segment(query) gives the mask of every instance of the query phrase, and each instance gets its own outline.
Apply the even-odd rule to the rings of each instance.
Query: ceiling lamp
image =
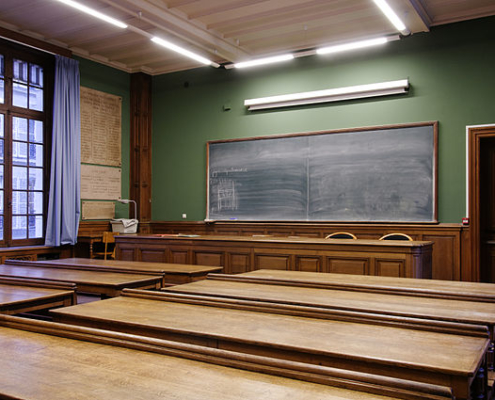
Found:
[[[285,54],[287,55],[280,55],[276,56],[257,59],[238,63],[233,64],[232,66],[236,68],[245,68],[275,63],[286,61],[288,61],[294,59],[294,55],[290,54]]]
[[[210,65],[215,67],[219,67],[219,64],[207,59],[204,57],[172,43],[166,40],[156,37],[150,39],[155,43],[156,43],[168,49],[190,58],[201,63],[206,65]]]
[[[394,26],[396,29],[404,35],[409,35],[410,32],[405,25],[385,0],[373,0],[375,3]]]
[[[126,24],[113,18],[101,13],[100,12],[72,0],[57,0],[60,2],[70,6],[79,10],[85,13],[100,19],[104,21],[120,28],[124,29],[128,27]]]
[[[369,47],[380,45],[387,43],[391,39],[386,37],[380,37],[382,38],[371,39],[348,43],[321,48],[317,49],[316,52],[318,54],[329,54],[347,51]]]

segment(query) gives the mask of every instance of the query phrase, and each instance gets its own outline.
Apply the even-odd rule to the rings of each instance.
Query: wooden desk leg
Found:
[[[471,398],[474,400],[482,400],[487,399],[487,390],[488,386],[487,375],[484,367],[480,367],[475,377],[471,387],[472,389]]]

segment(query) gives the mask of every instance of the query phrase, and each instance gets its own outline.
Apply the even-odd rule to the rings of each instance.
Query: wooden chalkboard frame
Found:
[[[378,223],[438,223],[437,216],[438,209],[437,202],[438,180],[438,121],[416,123],[376,126],[354,128],[325,131],[309,132],[245,138],[207,141],[207,184],[206,221],[212,222],[216,221],[285,222],[312,222],[363,223],[363,222]],[[212,178],[211,168],[215,161],[211,154],[216,145],[228,146],[232,143],[234,147],[241,142],[255,142],[268,140],[273,141],[297,138],[313,137],[325,140],[325,136],[337,134],[349,135],[359,133],[373,134],[383,132],[407,131],[416,129],[431,140],[431,159],[428,153],[428,163],[431,173],[422,177],[429,180],[428,187],[431,183],[431,193],[428,193],[428,217],[419,219],[385,218],[375,218],[371,215],[367,218],[361,220],[353,218],[345,219],[331,218],[327,219],[295,218],[289,219],[277,217],[276,218],[256,217],[251,216],[246,218],[236,216],[236,212],[218,217],[212,210],[212,202],[210,201]],[[231,170],[235,172],[235,168],[231,166]],[[427,137],[431,132],[431,138]]]

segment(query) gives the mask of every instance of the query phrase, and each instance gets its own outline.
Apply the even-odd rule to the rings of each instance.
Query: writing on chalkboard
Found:
[[[436,220],[436,150],[437,123],[423,123],[417,124],[316,133],[208,142],[208,195],[207,220],[309,221],[371,221],[432,222]]]

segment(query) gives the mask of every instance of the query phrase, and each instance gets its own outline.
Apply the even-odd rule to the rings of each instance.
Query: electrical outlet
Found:
[[[183,219],[186,219],[187,218],[187,214],[185,213],[183,213],[182,216]]]

